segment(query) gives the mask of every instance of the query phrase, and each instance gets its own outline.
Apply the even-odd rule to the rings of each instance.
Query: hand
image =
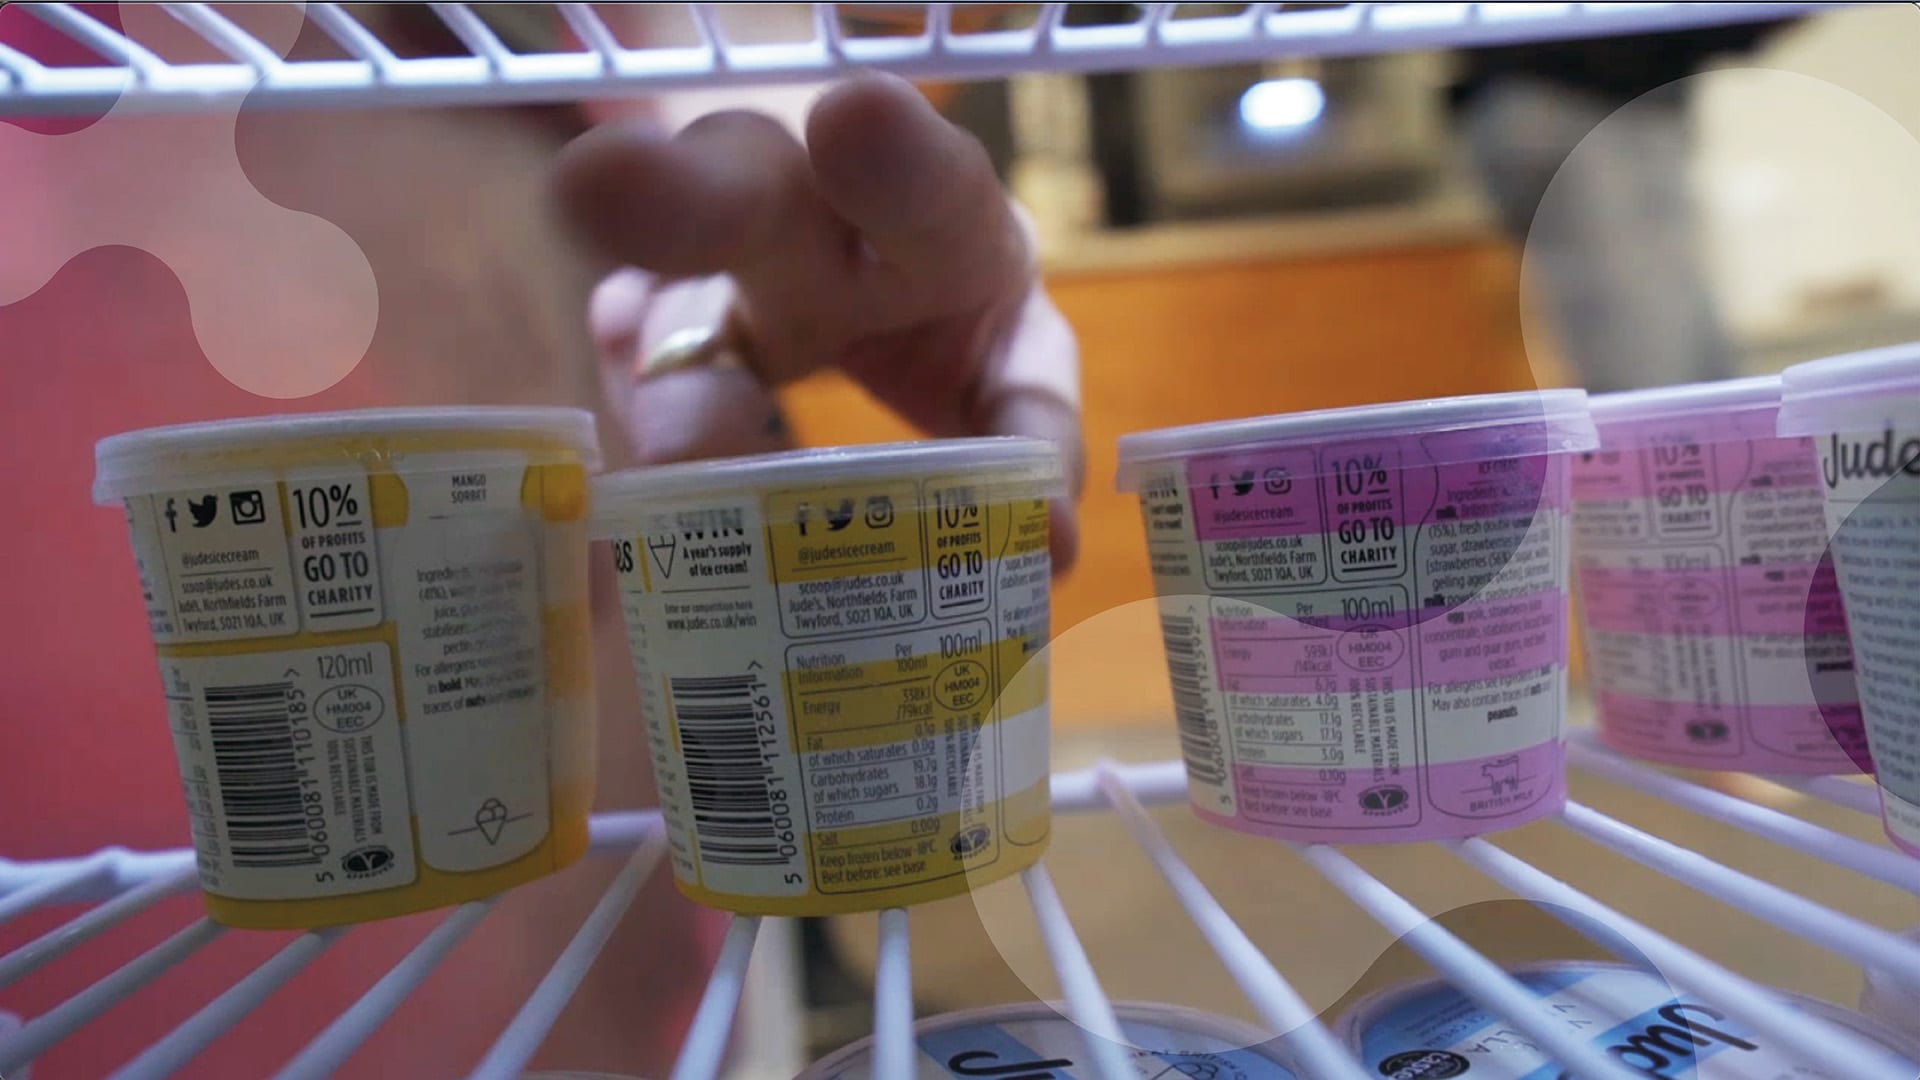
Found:
[[[804,147],[772,118],[743,110],[709,114],[671,138],[640,124],[608,124],[577,139],[561,156],[556,181],[563,212],[583,238],[627,268],[609,275],[595,291],[588,315],[611,400],[641,461],[652,463],[758,452],[788,445],[773,388],[814,372],[838,367],[910,422],[937,437],[1010,433],[1051,439],[1062,446],[1075,498],[1083,474],[1076,343],[1070,329],[1038,285],[1030,230],[1001,189],[983,147],[938,114],[908,83],[890,76],[862,74],[825,92],[808,117]],[[671,334],[724,327],[742,365],[703,365],[639,377],[640,366]],[[1062,499],[1052,513],[1054,566],[1064,570],[1078,547],[1072,502]]]

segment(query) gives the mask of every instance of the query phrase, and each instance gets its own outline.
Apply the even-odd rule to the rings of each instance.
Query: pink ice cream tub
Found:
[[[1477,835],[1552,814],[1564,804],[1570,457],[1597,445],[1584,391],[1560,390],[1389,404],[1225,422],[1134,434],[1120,439],[1120,487],[1139,494],[1192,803],[1201,818],[1235,829],[1300,842],[1397,842]]]
[[[1830,560],[1818,461],[1812,439],[1776,436],[1781,380],[1773,376],[1601,395],[1590,402],[1601,448],[1575,456],[1572,467],[1575,586],[1602,741],[1624,753],[1669,764],[1762,773],[1854,773],[1869,770],[1844,610]]]
[[[1817,451],[1831,551],[1846,611],[1858,673],[1859,699],[1889,838],[1907,852],[1920,856],[1920,342],[1796,365],[1785,371],[1778,434],[1788,437],[1811,437]]]

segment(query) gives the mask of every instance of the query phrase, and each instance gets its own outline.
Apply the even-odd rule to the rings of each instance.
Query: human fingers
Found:
[[[669,278],[726,274],[738,288],[735,317],[752,338],[754,363],[771,382],[786,381],[834,362],[849,340],[865,329],[852,278],[853,233],[815,193],[806,152],[778,122],[754,112],[734,111],[703,116],[673,138],[640,124],[608,125],[580,137],[563,152],[554,181],[563,213],[576,232],[609,258]]]
[[[970,134],[945,119],[913,86],[894,76],[875,73],[854,77],[828,90],[814,106],[807,123],[807,148],[819,197],[858,234],[867,259],[856,270],[896,326],[980,306],[1019,292],[1032,273],[1031,253],[984,147]]]

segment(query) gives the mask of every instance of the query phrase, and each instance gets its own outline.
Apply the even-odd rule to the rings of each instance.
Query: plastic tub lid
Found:
[[[1783,398],[1777,429],[1782,436],[1818,436],[1838,432],[1875,430],[1899,425],[1920,426],[1920,341],[1806,362],[1787,368],[1782,376]]]
[[[594,478],[593,536],[604,539],[625,527],[631,514],[647,504],[665,500],[745,492],[762,492],[844,483],[873,482],[927,476],[975,476],[992,501],[1059,497],[1068,494],[1059,446],[1047,440],[1013,436],[995,437],[933,440],[808,449],[623,470]]]
[[[1431,977],[1416,979],[1373,992],[1358,1001],[1334,1021],[1331,1029],[1353,1052],[1361,1053],[1365,1036],[1393,1012],[1422,999],[1432,998],[1436,1011],[1466,1001],[1476,1009],[1482,1008],[1445,978]],[[1871,1017],[1816,998],[1770,987],[1770,992],[1795,1009],[1847,1029],[1884,1050],[1910,1060],[1920,1060],[1920,1050],[1907,1035]],[[1520,979],[1580,972],[1601,973],[1614,972],[1641,976],[1680,992],[1666,977],[1635,965],[1597,960],[1532,961],[1503,967],[1507,974]],[[1543,998],[1551,995],[1528,986],[1529,992]]]
[[[1652,422],[1696,419],[1707,421],[1695,433],[1699,442],[1735,441],[1772,434],[1781,398],[1781,380],[1777,375],[1760,376],[1609,393],[1590,397],[1592,420],[1603,433],[1602,443],[1610,449],[1618,447],[1624,437],[1635,443],[1644,441],[1608,428]],[[1751,423],[1725,423],[1737,418]]]
[[[1269,1047],[1273,1037],[1243,1022],[1181,1006],[1147,1002],[1114,1001],[1111,1006],[1124,1034],[1128,1024],[1153,1025],[1205,1038],[1267,1060],[1275,1069],[1274,1077],[1293,1077],[1295,1071]],[[920,1019],[912,1026],[916,1039],[929,1033],[969,1027],[1015,1022],[1052,1022],[1073,1026],[1063,1003],[1031,1002],[966,1010]],[[795,1080],[829,1080],[870,1061],[874,1040],[870,1035],[827,1055],[802,1072]],[[1199,1048],[1161,1047],[1162,1052],[1194,1052]],[[1227,1050],[1199,1051],[1224,1054]],[[1253,1080],[1275,1080],[1271,1077]]]
[[[104,504],[166,485],[235,466],[221,458],[263,447],[308,443],[321,444],[344,437],[385,437],[443,432],[477,432],[545,436],[577,449],[587,470],[598,470],[602,463],[595,416],[586,410],[561,407],[450,406],[427,408],[380,408],[335,412],[254,417],[149,428],[108,437],[96,444],[95,502]],[[341,457],[358,459],[358,453],[345,451]]]
[[[1584,389],[1560,389],[1420,400],[1231,420],[1135,433],[1120,437],[1117,485],[1121,491],[1138,491],[1146,467],[1184,460],[1193,455],[1263,448],[1314,446],[1334,440],[1367,435],[1425,435],[1481,430],[1492,436],[1523,433],[1538,440],[1539,453],[1577,452],[1597,448],[1598,441]],[[1457,457],[1433,459],[1434,465],[1515,456],[1513,446],[1492,441],[1479,453],[1462,447]]]

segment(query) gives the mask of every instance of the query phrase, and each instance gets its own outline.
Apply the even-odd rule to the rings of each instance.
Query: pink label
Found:
[[[1212,627],[1223,690],[1287,692],[1300,682],[1328,675],[1398,670],[1410,673],[1409,633],[1424,620],[1419,612],[1395,610],[1391,593],[1362,592],[1361,596],[1377,606],[1374,612],[1300,620],[1239,603],[1217,604]],[[1449,607],[1421,635],[1424,675],[1429,686],[1473,682],[1498,674],[1552,666],[1563,650],[1565,592],[1552,590],[1490,599],[1477,599]]]
[[[1822,562],[1827,543],[1819,471],[1811,440],[1760,437],[1741,441],[1737,431],[1665,421],[1603,428],[1603,443],[1631,439],[1647,448],[1578,455],[1573,466],[1575,552],[1579,605],[1603,734],[1611,744],[1661,761],[1763,772],[1857,772],[1846,735],[1835,739],[1819,720],[1823,706],[1843,729],[1856,714],[1853,663],[1846,642],[1846,619],[1830,564]],[[1650,717],[1648,701],[1686,708],[1663,720]],[[1741,423],[1762,427],[1765,413],[1746,413]],[[1810,736],[1799,721],[1814,716],[1818,730]]]
[[[1823,572],[1818,564],[1781,564],[1735,567],[1703,566],[1698,569],[1636,566],[1613,566],[1590,562],[1579,567],[1576,578],[1582,599],[1583,624],[1591,629],[1628,633],[1653,633],[1686,635],[1745,634],[1797,637],[1805,633],[1845,634],[1845,615],[1830,567]]]
[[[1564,748],[1555,740],[1507,754],[1417,768],[1393,763],[1383,753],[1372,767],[1334,771],[1245,765],[1234,770],[1241,799],[1238,818],[1195,807],[1203,818],[1244,830],[1251,823],[1295,841],[1309,843],[1346,843],[1381,839],[1368,831],[1394,830],[1396,840],[1458,833],[1457,823],[1428,821],[1438,808],[1453,818],[1509,822],[1518,815],[1530,819],[1558,810],[1566,802]]]
[[[1538,441],[1516,438],[1491,448],[1481,432],[1332,442],[1311,450],[1247,451],[1195,458],[1144,483],[1142,505],[1194,806],[1213,821],[1296,840],[1395,841],[1471,835],[1533,819],[1560,805],[1567,627],[1567,458],[1537,454]]]
[[[1207,540],[1246,536],[1299,536],[1325,532],[1314,473],[1318,466],[1312,451],[1296,451],[1269,455],[1241,454],[1194,460],[1188,467],[1187,478],[1197,530]]]
[[[1757,772],[1792,772],[1809,762],[1829,762],[1836,772],[1868,760],[1863,722],[1858,704],[1827,708],[1815,705],[1734,705],[1723,702],[1662,701],[1603,691],[1596,699],[1603,721],[1600,730],[1604,742],[1626,753],[1683,766]]]
[[[1738,425],[1705,422],[1694,418],[1602,425],[1600,449],[1575,456],[1571,489],[1576,501],[1647,498],[1666,495],[1665,506],[1683,511],[1689,498],[1700,492],[1725,493],[1752,487],[1819,487],[1820,481],[1815,445],[1811,438],[1775,438],[1764,413],[1747,413]],[[1674,526],[1684,532],[1687,524],[1681,519]],[[1742,433],[1738,428],[1767,428]]]

